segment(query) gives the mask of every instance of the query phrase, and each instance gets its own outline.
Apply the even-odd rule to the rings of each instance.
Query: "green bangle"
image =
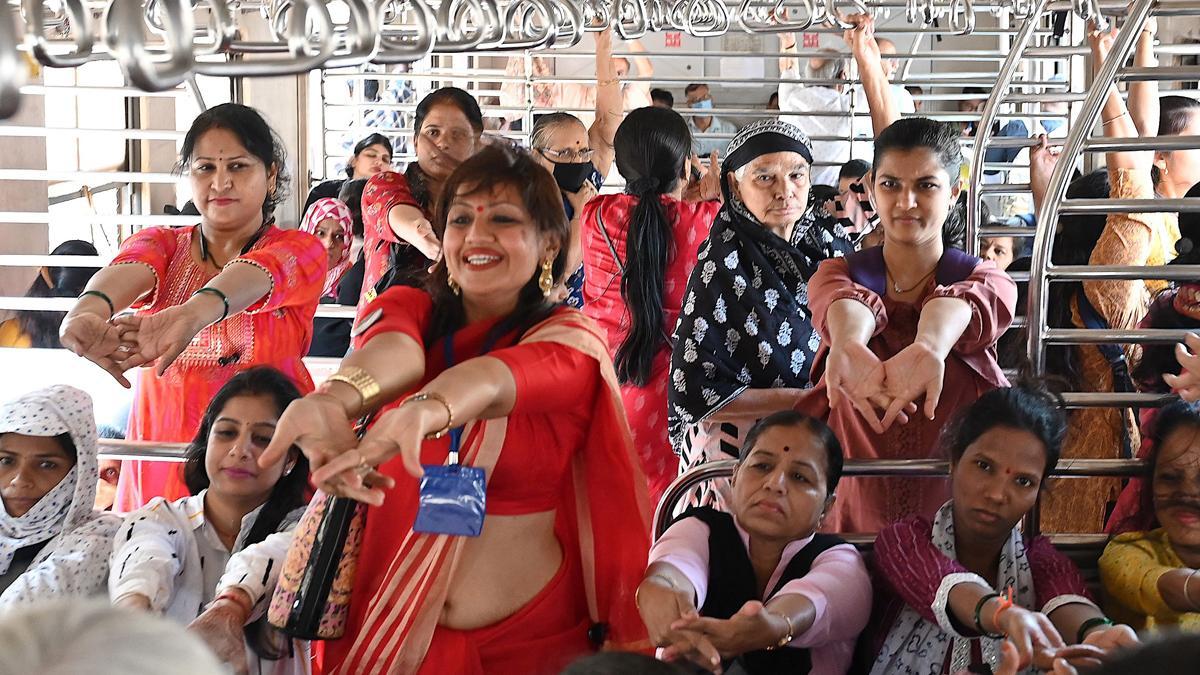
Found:
[[[1000,594],[992,592],[984,595],[977,603],[974,612],[974,624],[977,631],[980,635],[989,637],[995,639],[1003,638],[1003,635],[996,633],[990,633],[982,626],[981,619],[981,613],[983,608],[987,601],[996,598],[1001,598]]]
[[[199,289],[192,294],[192,298],[202,293],[207,293],[215,295],[219,297],[223,303],[223,312],[221,317],[215,323],[225,320],[228,316],[230,307],[228,299],[225,293],[215,288],[206,286]]]
[[[1078,644],[1083,642],[1089,630],[1100,625],[1106,625],[1110,626],[1114,624],[1112,620],[1104,616],[1094,617],[1083,622],[1078,629],[1076,643]]]
[[[113,302],[107,294],[97,290],[86,290],[79,295],[79,300],[87,296],[95,296],[105,301],[109,307],[110,311],[110,320],[115,314],[115,307]]]

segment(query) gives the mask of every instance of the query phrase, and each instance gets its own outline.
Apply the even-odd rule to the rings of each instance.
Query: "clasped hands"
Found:
[[[153,364],[160,377],[188,346],[198,332],[212,321],[213,317],[205,317],[196,307],[196,303],[190,302],[169,307],[153,314],[123,314],[107,319],[96,313],[87,311],[74,311],[65,318],[60,330],[60,338],[64,347],[100,366],[125,388],[132,386],[124,374],[132,368]],[[200,302],[222,302],[214,298],[199,298]]]
[[[883,433],[898,421],[903,425],[918,411],[917,400],[924,395],[923,413],[929,420],[934,420],[943,387],[945,356],[919,340],[906,347],[886,361],[881,361],[865,344],[853,341],[831,345],[826,362],[825,380],[831,409],[851,405],[877,434]]]
[[[731,617],[724,620],[700,616],[690,596],[686,591],[645,579],[639,589],[639,609],[654,645],[663,648],[661,659],[670,662],[688,662],[716,673],[720,673],[722,660],[732,658],[744,653],[764,648],[765,636],[774,640],[774,636],[786,634],[788,628],[781,618],[766,610],[762,602],[750,601]]]

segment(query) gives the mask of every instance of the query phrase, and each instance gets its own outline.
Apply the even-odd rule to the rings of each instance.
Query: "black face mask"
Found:
[[[586,180],[596,171],[591,161],[579,163],[554,163],[553,175],[560,189],[572,193],[578,192]]]

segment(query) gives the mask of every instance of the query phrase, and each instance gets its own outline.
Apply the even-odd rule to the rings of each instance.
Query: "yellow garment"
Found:
[[[8,347],[17,348],[30,348],[32,345],[32,340],[30,336],[22,331],[16,319],[10,319],[0,323],[0,348]]]
[[[1165,531],[1161,528],[1148,532],[1133,532],[1117,535],[1106,547],[1099,561],[1099,569],[1103,588],[1107,599],[1106,608],[1113,619],[1128,624],[1138,630],[1153,630],[1167,627],[1178,628],[1192,632],[1200,632],[1200,612],[1177,612],[1166,605],[1158,589],[1158,581],[1165,572],[1185,567],[1171,546]]]
[[[1089,258],[1089,265],[1156,266],[1166,264],[1174,257],[1174,246],[1180,235],[1176,214],[1161,213],[1113,214],[1107,217],[1105,227]],[[1056,480],[1051,489],[1044,493],[1041,509],[1042,530],[1049,533],[1097,533],[1102,531],[1109,503],[1115,501],[1121,487],[1120,478],[1071,478]],[[1062,454],[1063,459],[1086,458],[1119,458],[1122,447],[1122,429],[1128,430],[1132,451],[1136,452],[1140,444],[1139,431],[1131,411],[1112,408],[1084,408],[1072,412]],[[1163,280],[1133,281],[1087,281],[1082,284],[1087,300],[1112,329],[1134,329],[1144,316],[1154,295],[1169,285]],[[1095,345],[1073,346],[1079,357],[1081,381],[1079,390],[1086,392],[1114,392],[1112,368]],[[1149,172],[1126,169],[1109,170],[1112,199],[1150,199],[1155,196]],[[1084,328],[1076,300],[1071,298],[1072,320],[1075,327]],[[1139,354],[1134,345],[1124,345],[1129,363],[1135,363]]]

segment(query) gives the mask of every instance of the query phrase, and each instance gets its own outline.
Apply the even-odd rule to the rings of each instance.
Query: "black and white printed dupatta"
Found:
[[[809,209],[795,226],[788,242],[759,222],[723,183],[725,200],[688,282],[683,308],[676,328],[669,383],[669,432],[675,451],[686,454],[686,430],[722,408],[747,389],[810,387],[809,369],[819,342],[807,306],[807,283],[821,261],[854,251],[847,232],[833,219]],[[797,127],[773,119],[747,126],[732,142],[721,169],[723,176],[766,153],[796,151],[812,161],[808,140]]]

